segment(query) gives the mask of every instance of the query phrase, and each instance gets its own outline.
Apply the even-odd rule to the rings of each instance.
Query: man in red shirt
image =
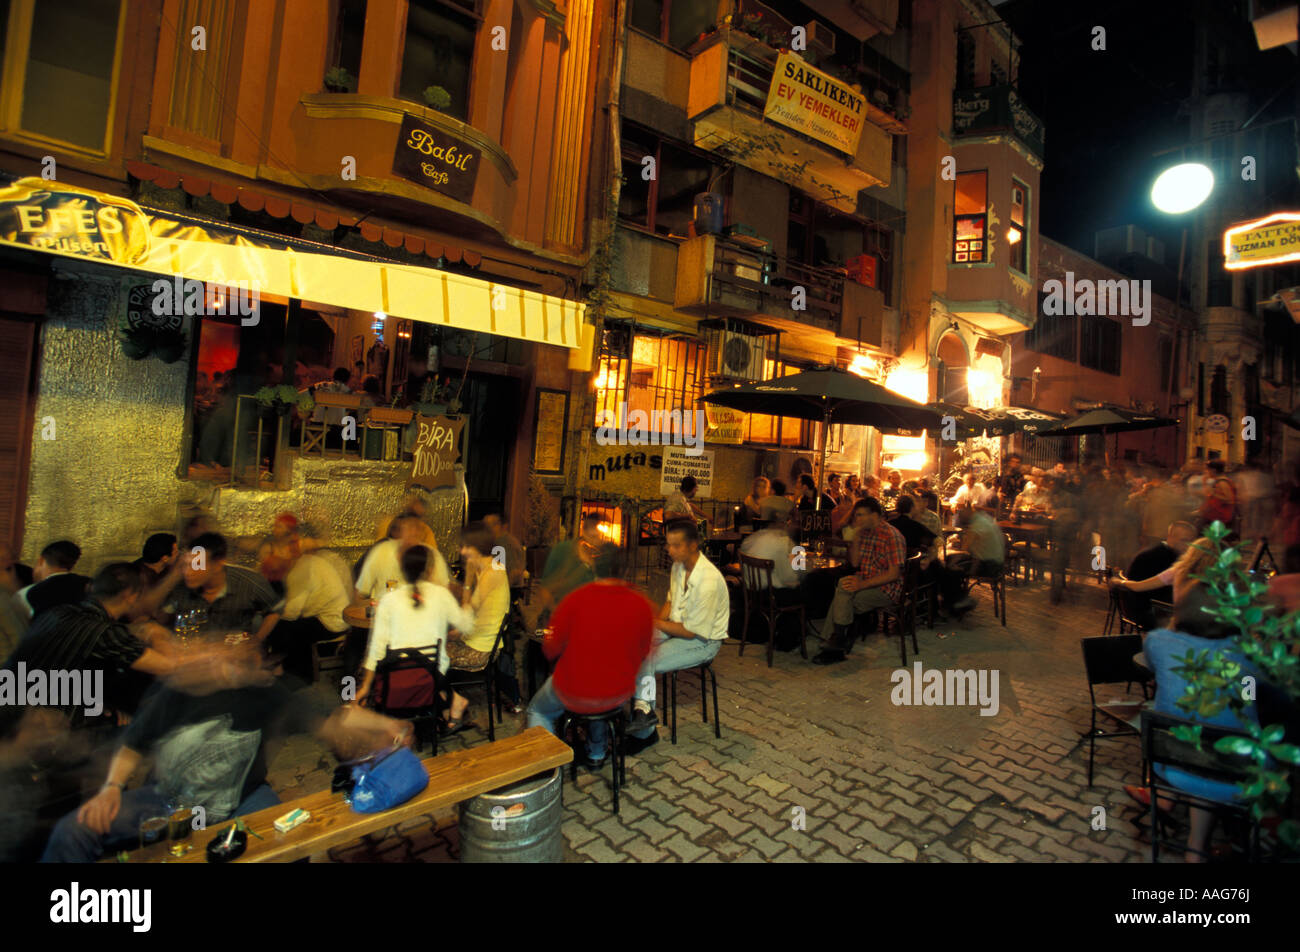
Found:
[[[814,664],[825,665],[845,661],[849,628],[855,614],[894,606],[902,590],[902,568],[907,555],[906,543],[902,534],[885,520],[880,502],[870,496],[857,501],[849,522],[857,517],[859,510],[865,510],[863,527],[854,537],[854,547],[860,553],[857,572],[840,580],[831,605],[829,621],[834,624],[834,631],[819,654],[812,659]]]
[[[602,713],[623,706],[634,693],[637,672],[649,652],[654,628],[654,609],[645,597],[621,580],[625,560],[622,550],[612,544],[605,546],[597,563],[603,576],[572,591],[555,610],[542,648],[548,658],[558,658],[553,673],[533,697],[527,709],[527,727],[544,726],[553,731],[565,711],[583,714]],[[587,766],[600,767],[607,757],[607,731],[605,723],[593,722],[586,741]]]

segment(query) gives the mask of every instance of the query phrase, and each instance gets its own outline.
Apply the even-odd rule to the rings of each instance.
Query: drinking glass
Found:
[[[171,811],[168,821],[167,837],[169,841],[168,851],[172,857],[180,858],[190,851],[193,845],[187,842],[192,830],[191,820],[193,815],[191,805],[184,799],[173,801],[171,805]]]
[[[140,844],[142,848],[164,841],[167,837],[169,821],[169,816],[154,816],[142,820],[139,826]]]

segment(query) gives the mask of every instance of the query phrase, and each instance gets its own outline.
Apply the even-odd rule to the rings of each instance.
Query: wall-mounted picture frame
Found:
[[[567,444],[567,418],[569,407],[569,392],[538,387],[536,394],[532,467],[536,475],[562,475]]]

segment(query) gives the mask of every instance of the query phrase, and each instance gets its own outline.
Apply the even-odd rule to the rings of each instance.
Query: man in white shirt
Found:
[[[668,552],[673,561],[668,599],[660,611],[650,652],[637,675],[635,710],[627,731],[630,737],[649,738],[659,720],[654,712],[657,677],[664,672],[690,668],[713,660],[727,636],[730,613],[730,597],[725,581],[717,568],[700,552],[698,531],[692,523],[682,522],[669,527],[666,534]]]
[[[380,599],[389,589],[389,582],[395,589],[406,583],[401,571],[401,554],[413,545],[423,544],[424,532],[419,519],[411,516],[405,516],[396,520],[393,529],[396,535],[374,546],[365,557],[356,585],[356,599]],[[450,580],[450,573],[446,562],[436,545],[429,545],[434,557],[428,580],[446,587]]]
[[[694,477],[687,475],[680,480],[679,489],[667,495],[663,511],[663,518],[665,525],[675,519],[688,519],[692,521],[697,521],[706,518],[704,513],[693,503],[693,497],[697,491],[698,485]]]
[[[771,527],[753,533],[745,539],[740,548],[740,554],[754,558],[773,561],[772,578],[772,587],[777,590],[798,588],[800,581],[798,574],[793,567],[791,555],[794,544],[787,523],[777,523]]]
[[[957,490],[954,496],[948,502],[948,507],[955,511],[966,505],[978,505],[984,494],[984,487],[976,481],[974,473],[969,471],[963,478],[962,484]]]
[[[350,627],[342,618],[349,601],[349,593],[336,567],[324,555],[308,554],[298,558],[285,578],[285,602],[280,614],[281,619],[267,641],[272,653],[285,653],[285,670],[306,680],[311,676],[311,647],[313,643],[334,638],[348,631]]]

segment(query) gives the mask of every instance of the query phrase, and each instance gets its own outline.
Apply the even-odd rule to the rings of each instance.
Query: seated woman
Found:
[[[385,594],[379,601],[366,651],[362,681],[355,699],[358,705],[371,695],[377,667],[390,650],[408,648],[431,649],[437,652],[439,670],[445,674],[450,664],[448,631],[453,627],[472,631],[475,623],[474,612],[458,603],[448,588],[423,579],[433,557],[430,548],[415,544],[401,555],[401,571],[406,584]],[[448,726],[453,731],[461,729],[469,700],[451,690]]]
[[[452,667],[462,670],[479,671],[487,664],[499,630],[509,610],[509,585],[504,569],[496,565],[492,556],[493,541],[491,534],[481,522],[472,522],[462,530],[461,554],[465,567],[465,583],[462,601],[474,613],[474,624],[467,627],[458,626],[447,645]]]
[[[802,474],[799,478],[799,498],[797,502],[797,508],[801,511],[812,511],[816,509],[820,509],[828,512],[834,509],[835,503],[826,493],[818,493],[814,479],[809,474]]]

